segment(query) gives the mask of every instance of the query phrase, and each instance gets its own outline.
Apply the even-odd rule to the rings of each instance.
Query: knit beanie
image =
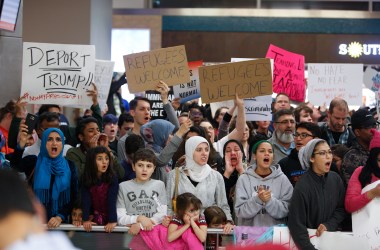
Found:
[[[310,168],[310,160],[314,151],[316,144],[317,144],[322,141],[325,141],[322,139],[313,139],[310,141],[304,146],[300,149],[298,156],[299,159],[302,167],[305,171],[306,170]]]
[[[370,131],[373,135],[371,142],[370,140],[369,150],[371,150],[373,148],[380,148],[380,132],[375,129],[371,129]]]

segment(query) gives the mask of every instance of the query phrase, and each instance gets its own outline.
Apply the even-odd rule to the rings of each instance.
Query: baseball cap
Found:
[[[103,116],[103,124],[111,123],[116,124],[118,123],[118,119],[115,115],[111,114],[107,114]]]
[[[362,108],[360,109],[358,109],[351,117],[351,123],[352,129],[369,128],[370,128],[374,127],[377,123],[373,116],[368,110],[369,109]]]

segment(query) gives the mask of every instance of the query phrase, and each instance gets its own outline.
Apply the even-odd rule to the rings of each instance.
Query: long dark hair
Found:
[[[191,193],[189,193],[187,192],[177,196],[176,203],[176,214],[178,218],[178,219],[183,220],[183,218],[186,212],[190,205],[194,205],[194,209],[196,209],[200,210],[202,207],[202,202],[196,196]]]
[[[115,175],[114,172],[113,168],[113,164],[110,152],[109,151],[106,147],[102,146],[98,146],[88,150],[86,154],[86,159],[84,171],[83,175],[82,180],[83,185],[88,188],[97,184],[98,182],[98,178],[97,174],[98,170],[96,160],[96,156],[99,154],[103,153],[107,154],[107,155],[109,159],[109,165],[106,171],[101,177],[101,182],[106,183],[111,183],[111,182]]]
[[[380,178],[380,168],[379,168],[377,158],[380,153],[380,148],[374,148],[370,150],[370,153],[366,163],[361,172],[359,175],[359,180],[361,184],[362,188],[371,183],[372,174],[373,174],[377,177]]]
[[[242,153],[242,161],[243,163],[246,159],[246,158],[243,146],[240,141],[233,139],[228,140],[224,145],[223,150],[223,163],[225,166],[225,155],[226,149],[228,145],[228,144],[233,142],[237,144],[239,147]]]

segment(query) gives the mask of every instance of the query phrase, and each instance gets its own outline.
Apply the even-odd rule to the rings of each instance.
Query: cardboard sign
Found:
[[[202,102],[207,103],[234,99],[236,92],[240,98],[250,98],[259,96],[272,94],[272,81],[270,61],[269,59],[259,59],[257,60],[245,61],[232,63],[228,63],[216,65],[200,67],[199,70],[200,83]]]
[[[110,61],[100,60],[96,60],[95,65],[95,72],[94,81],[97,87],[98,91],[98,100],[101,110],[105,110],[104,109],[106,105],[109,92],[112,80],[114,64],[114,62]]]
[[[169,87],[181,83],[185,83],[190,81],[188,63],[184,45],[179,46],[166,48],[151,51],[132,54],[124,56],[124,61],[129,91],[133,93],[141,92],[147,90],[154,90],[157,84],[160,80],[164,81]]]
[[[266,54],[266,58],[270,58],[274,59],[273,84],[273,93],[286,93],[290,99],[299,102],[303,102],[305,99],[305,92],[304,69],[305,59],[303,55],[298,54],[287,51],[281,48],[275,46],[271,44]]]
[[[363,66],[362,64],[308,64],[308,100],[316,106],[323,105],[323,103],[329,104],[333,98],[340,97],[347,101],[348,105],[361,105],[362,101]]]
[[[173,87],[174,95],[177,98],[181,98],[181,103],[185,103],[186,102],[200,97],[200,92],[199,75],[198,68],[203,65],[203,61],[196,61],[192,62],[188,63],[189,68],[190,82],[182,84],[176,85]]]
[[[358,237],[362,238],[369,242],[371,249],[380,249],[380,215],[378,212],[380,204],[380,198],[376,198],[371,201],[364,207],[358,211],[352,213],[352,227],[354,235]],[[363,188],[362,193],[364,193],[376,187],[380,182],[380,180],[370,184]]]
[[[368,243],[364,240],[358,237],[353,236],[352,233],[340,232],[330,232],[326,231],[319,237],[316,236],[316,229],[307,229],[308,231],[311,244],[317,249],[322,250],[332,250],[330,249],[339,250],[359,250],[357,249],[365,250],[370,249]],[[287,227],[276,227],[275,225],[273,235],[273,244],[277,244],[282,246],[290,250],[296,250],[298,249],[293,240]]]
[[[246,118],[247,121],[271,121],[272,119],[271,106],[272,101],[272,97],[270,95],[266,95],[264,96],[259,96],[254,98],[244,99],[244,103]]]
[[[95,46],[91,45],[74,45],[60,44],[34,43],[24,42],[23,47],[23,63],[21,95],[29,104],[50,104],[86,106],[91,105],[91,98],[86,95],[86,90],[94,88],[91,84],[94,80],[95,58]]]
[[[272,119],[271,109],[272,97],[271,95],[267,95],[263,96],[259,96],[255,98],[252,98],[244,99],[245,112],[247,121],[271,121]],[[237,62],[251,60],[257,60],[257,58],[231,58],[231,62]],[[273,77],[273,72],[274,60],[270,59],[272,71],[272,79]]]
[[[364,72],[363,81],[366,87],[372,90],[372,91],[377,92],[380,88],[380,72],[377,70],[369,66],[368,66]]]

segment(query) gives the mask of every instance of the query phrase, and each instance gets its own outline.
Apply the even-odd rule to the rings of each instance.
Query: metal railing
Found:
[[[106,233],[103,226],[92,226],[92,230],[89,233],[84,230],[83,226],[77,227],[71,224],[62,224],[57,228],[51,229],[49,230],[56,231],[65,231],[75,246],[84,249],[106,249],[113,246],[113,249],[128,249],[128,244],[132,238],[128,233],[129,227],[121,226],[116,226],[112,233]],[[225,235],[222,229],[212,228],[208,228],[207,232],[208,236],[211,235],[216,235],[215,239],[215,243],[212,248],[208,245],[206,246],[207,240],[204,244],[204,249],[218,249],[220,246],[220,235]],[[232,237],[233,233],[228,234]],[[231,241],[229,244],[233,243]],[[104,241],[111,241],[107,242]]]

